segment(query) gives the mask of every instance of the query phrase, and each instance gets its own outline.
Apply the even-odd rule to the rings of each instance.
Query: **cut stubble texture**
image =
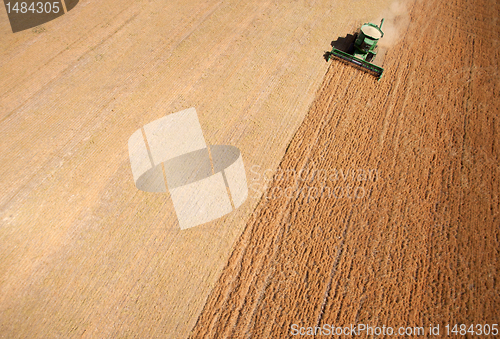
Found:
[[[0,194],[0,334],[8,338],[99,337],[183,338],[189,334],[234,245],[259,200],[253,196],[235,211],[216,221],[181,232],[169,193],[144,193],[135,187],[127,147],[130,136],[142,127],[167,115],[191,107],[196,107],[207,145],[231,145],[240,148],[247,175],[254,164],[272,170],[276,169],[291,138],[304,118],[328,67],[322,56],[332,40],[369,19],[374,13],[390,5],[390,0],[361,1],[353,6],[350,1],[245,1],[191,0],[175,1],[81,0],[69,13],[34,29],[12,34],[8,21],[0,20]],[[4,6],[0,6],[0,16],[6,18]]]

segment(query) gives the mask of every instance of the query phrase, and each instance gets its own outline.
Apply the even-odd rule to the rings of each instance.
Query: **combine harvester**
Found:
[[[371,23],[366,23],[361,26],[360,31],[354,38],[354,43],[352,44],[347,52],[338,49],[334,47],[329,54],[328,61],[333,56],[362,68],[380,79],[384,70],[383,68],[372,63],[377,53],[376,49],[378,41],[384,34],[381,29],[384,21],[383,18],[379,26]]]

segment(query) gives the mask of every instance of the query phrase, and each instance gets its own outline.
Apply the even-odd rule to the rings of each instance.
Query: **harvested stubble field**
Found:
[[[493,1],[408,2],[407,17],[399,12],[386,23],[390,33],[386,37],[385,74],[381,81],[336,61],[326,64],[322,57],[331,40],[351,32],[362,23],[390,13],[391,1],[166,1],[84,0],[69,13],[36,29],[11,34],[3,7],[0,11],[0,129],[2,136],[0,151],[0,338],[130,337],[193,338],[225,337],[287,338],[292,322],[302,325],[362,323],[393,325],[427,325],[431,323],[497,323],[499,298],[497,285],[499,208],[498,115],[499,6]],[[180,232],[169,195],[142,193],[133,186],[126,140],[138,128],[165,115],[195,105],[208,143],[234,145],[242,150],[250,188],[248,202],[218,221]],[[277,169],[279,175],[267,191],[264,179]]]
[[[74,9],[57,19],[33,29],[11,34],[4,5],[0,7],[0,190],[0,335],[7,338],[94,337],[153,337],[182,338],[188,335],[195,323],[258,199],[253,197],[236,211],[214,222],[181,232],[169,194],[154,194],[138,191],[134,185],[128,155],[127,142],[132,133],[146,124],[173,112],[195,106],[207,143],[237,146],[241,151],[247,168],[254,165],[276,169],[289,141],[302,121],[329,66],[321,59],[331,40],[370,18],[373,13],[389,6],[390,0],[362,1],[354,5],[327,0],[301,1],[137,0],[82,0]]]
[[[404,30],[400,41],[389,50],[385,58],[386,73],[380,82],[361,72],[334,60],[309,112],[290,144],[275,176],[266,178],[257,167],[250,176],[250,186],[261,187],[269,179],[269,187],[239,240],[192,333],[192,338],[287,338],[299,327],[331,325],[367,324],[373,327],[426,326],[426,337],[445,337],[445,324],[494,324],[500,322],[499,249],[500,138],[499,17],[500,6],[494,1],[420,1],[409,5],[410,23]],[[429,324],[440,325],[440,336],[428,335]]]

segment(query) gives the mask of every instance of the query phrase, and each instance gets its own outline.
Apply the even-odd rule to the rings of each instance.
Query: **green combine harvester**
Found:
[[[384,70],[383,68],[373,64],[371,62],[377,54],[376,49],[378,41],[384,34],[381,29],[384,21],[383,18],[379,26],[371,23],[366,23],[361,26],[360,31],[355,38],[354,42],[347,52],[345,52],[334,47],[329,54],[328,61],[333,56],[360,67],[374,75],[380,80]]]

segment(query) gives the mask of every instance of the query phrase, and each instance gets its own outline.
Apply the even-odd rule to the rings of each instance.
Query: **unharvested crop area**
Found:
[[[257,207],[239,240],[192,333],[191,338],[289,338],[292,324],[301,326],[367,324],[374,326],[426,326],[440,324],[442,337],[445,324],[494,324],[500,321],[499,251],[500,215],[500,148],[499,5],[494,1],[457,1],[419,1],[408,4],[409,23],[401,33],[401,38],[385,55],[385,74],[380,82],[353,68],[334,60],[304,121],[291,141],[267,192]],[[249,178],[255,184],[265,180],[257,167]]]

